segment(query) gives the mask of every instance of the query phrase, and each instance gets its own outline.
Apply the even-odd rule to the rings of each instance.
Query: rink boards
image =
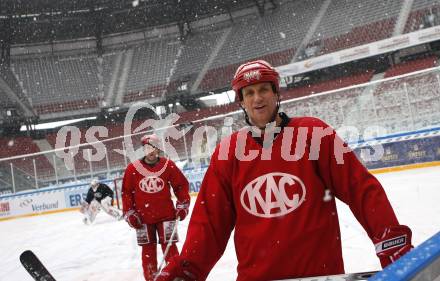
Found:
[[[81,200],[85,199],[89,187],[89,183],[83,183],[79,184],[73,184],[57,187],[52,187],[13,194],[0,195],[0,221],[14,218],[60,212],[79,208]],[[202,169],[194,170],[184,172],[190,184],[190,190],[193,194],[199,191],[203,177],[206,171],[206,167]],[[114,180],[102,180],[100,181],[107,184],[114,190]],[[120,189],[116,194],[120,197]]]

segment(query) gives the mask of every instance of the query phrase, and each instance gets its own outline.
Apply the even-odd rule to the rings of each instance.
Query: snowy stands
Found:
[[[130,67],[123,102],[129,102],[156,97],[160,97],[166,88],[167,80],[174,65],[174,61],[177,57],[178,51],[181,45],[177,38],[168,38],[162,39],[160,38],[144,42],[134,47],[132,47],[133,53],[132,59],[128,58],[127,66]]]
[[[16,191],[35,188],[35,172],[36,172],[39,180],[54,176],[53,164],[43,155],[38,155],[36,156],[32,156],[8,160],[0,162],[1,186],[11,188],[13,179],[15,181]],[[17,137],[13,138],[0,138],[0,147],[7,148],[0,150],[0,158],[7,158],[22,155],[36,153],[40,152],[40,150],[30,137]]]
[[[205,75],[199,88],[199,90],[206,91],[213,89],[220,89],[229,87],[231,78],[233,77],[234,73],[238,66],[246,61],[242,61],[242,62],[210,69]],[[274,66],[278,66],[289,63],[294,53],[294,49],[289,49],[277,53],[273,53],[262,56],[252,58],[252,60],[258,59],[262,59],[268,61]]]
[[[226,42],[213,63],[212,68],[216,68],[261,57],[270,54],[282,52],[298,47],[305,35],[312,21],[317,14],[322,1],[315,0],[311,1],[301,1],[297,2],[291,1],[286,1],[274,11],[266,11],[265,17],[260,17],[256,15],[252,15],[234,20],[231,33],[229,35]],[[292,57],[285,58],[288,62]]]
[[[421,29],[430,27],[436,25],[440,24],[440,19],[438,15],[440,15],[440,4],[434,1],[426,0],[414,0],[411,11],[405,26],[404,33],[407,33]]]
[[[18,59],[12,61],[14,71],[27,93],[28,97],[38,114],[46,114],[56,112],[62,112],[93,108],[97,109],[99,99],[98,92],[97,61],[96,56],[55,57],[49,56],[38,57],[40,58]]]
[[[345,33],[329,38],[325,38],[323,41],[321,52],[320,54],[324,54],[331,53],[336,51],[366,44],[384,39],[390,37],[395,23],[395,19],[386,19],[371,23],[360,26],[356,26],[352,28],[349,32]]]
[[[362,73],[349,76],[343,76],[337,79],[329,80],[308,84],[304,86],[288,89],[283,93],[283,100],[300,97],[332,90],[346,87],[359,84],[365,83],[369,81],[373,75],[373,71],[368,73]]]
[[[14,102],[8,97],[6,93],[4,93],[0,88],[0,101],[1,107],[8,108],[6,107],[13,106],[14,104]],[[0,118],[2,117],[1,115]]]
[[[418,128],[422,127],[426,127],[430,124],[434,124],[439,121],[440,116],[438,110],[440,107],[440,90],[434,86],[440,83],[438,75],[427,75],[418,79],[407,80],[407,88],[409,93],[413,93],[409,97],[412,107],[412,112],[414,119],[414,127]]]
[[[322,1],[315,0],[313,1],[291,2],[285,2],[276,11],[267,11],[267,14],[261,18],[256,15],[251,15],[235,20],[231,32],[219,52],[209,70],[204,77],[199,89],[205,91],[213,89],[229,87],[230,80],[238,66],[242,63],[249,60],[262,59],[266,60],[274,66],[277,66],[289,63],[292,59],[295,52],[308,30],[314,17],[316,16]]]
[[[232,25],[215,29],[201,28],[186,36],[185,41],[179,41],[177,37],[151,39],[119,50],[114,50],[104,54],[103,65],[103,92],[99,91],[99,80],[97,75],[98,61],[95,55],[79,56],[44,56],[37,58],[14,58],[12,66],[15,71],[36,111],[40,114],[78,110],[96,110],[103,95],[108,93],[112,75],[123,72],[114,73],[117,65],[123,63],[129,68],[125,88],[122,84],[123,98],[124,103],[160,97],[164,92],[175,93],[182,82],[188,82],[190,87],[208,61],[223,34],[231,27],[230,33],[203,78],[198,90],[207,91],[229,87],[230,78],[237,65],[246,60],[260,58],[267,60],[276,66],[289,63],[324,1],[315,0],[302,2],[285,2],[275,10],[268,10],[263,18],[253,14],[236,19]],[[321,54],[327,53],[387,38],[391,35],[402,1],[392,1],[386,4],[371,0],[366,1],[332,1],[320,22],[308,46],[316,45],[316,41],[321,41]],[[438,6],[431,1],[415,1],[404,32],[408,32],[420,27],[419,22],[428,14],[436,13]],[[249,45],[249,38],[259,43]],[[127,56],[128,51],[132,51],[132,56]]]
[[[118,123],[114,124],[113,123],[109,123],[104,126],[108,129],[109,135],[109,139],[103,142],[106,148],[109,164],[112,169],[117,168],[125,167],[125,163],[124,156],[117,151],[123,151],[124,147],[122,143],[124,141],[123,138],[117,138],[124,135],[124,131],[123,124]]]
[[[391,80],[380,85],[374,93],[377,107],[377,116],[380,121],[395,132],[399,132],[405,128],[416,128],[428,126],[428,120],[433,119],[438,118],[438,114],[435,109],[439,103],[440,93],[438,87],[438,74],[434,73],[429,73],[424,75],[400,79],[396,81]],[[389,70],[385,72],[385,77],[391,77],[423,69],[434,67],[437,61],[437,57],[428,57],[392,66]]]
[[[177,61],[175,71],[171,79],[172,81],[170,85],[167,89],[167,93],[175,93],[178,91],[178,87],[182,85],[182,83],[187,83],[187,91],[189,92],[195,81],[210,57],[219,41],[225,32],[224,29],[215,30],[217,29],[201,29],[203,30],[198,30],[186,36],[184,41],[181,55]]]
[[[78,152],[74,157],[75,171],[79,174],[83,172],[89,171],[89,165],[87,161],[83,159],[83,156],[82,156],[84,148],[79,148]],[[57,134],[58,133],[51,133],[46,135],[46,139],[49,143],[54,149],[56,148]],[[63,143],[63,146],[69,146],[73,143],[71,134],[68,134],[65,143]],[[86,129],[84,129],[80,128],[81,134],[80,143],[84,143],[85,141],[85,133]]]
[[[40,150],[30,137],[22,137],[6,138],[2,137],[4,138],[0,138],[0,146],[8,149],[0,150],[0,158],[4,158],[40,152]],[[33,176],[33,170],[32,157],[27,159],[11,160],[11,162],[19,168]],[[39,159],[43,160],[37,164],[42,165],[45,167],[50,167],[51,165],[47,160]]]
[[[20,87],[20,83],[16,78],[11,70],[12,69],[4,68],[0,66],[0,79],[7,83],[7,84],[11,89],[16,94],[20,101],[30,108],[29,99],[25,94],[21,86]],[[10,106],[15,104],[15,102],[10,99],[6,93],[2,93],[0,96],[1,106],[5,107]]]
[[[92,155],[96,155],[98,147],[104,149],[102,152],[103,158],[99,160],[95,160],[91,161],[92,171],[94,173],[102,173],[103,171],[107,171],[107,161],[105,158],[105,153],[107,153],[109,164],[112,169],[119,169],[123,168],[125,164],[123,156],[118,151],[123,151],[123,146],[122,144],[123,138],[116,138],[123,135],[123,124],[108,124],[105,126],[108,130],[109,134],[108,138],[101,138],[95,133],[95,137],[103,143],[104,147],[99,144],[88,145],[85,136],[87,128],[79,128],[81,132],[80,145],[78,151],[74,157],[75,169],[76,175],[86,174],[90,174],[90,165],[88,160],[89,155],[88,150],[91,149]],[[57,133],[51,133],[46,136],[47,141],[51,144],[51,146],[55,149],[57,137]],[[64,146],[69,146],[73,144],[70,133],[68,134]],[[73,148],[69,151],[75,151]]]
[[[199,88],[202,90],[205,90],[217,88],[226,88],[230,82],[231,78],[232,78],[234,73],[237,68],[241,63],[237,63],[235,64],[226,66],[212,69],[209,70],[204,77],[201,84]]]
[[[28,99],[39,114],[44,114],[80,111],[85,112],[97,112],[103,100],[110,94],[122,96],[116,102],[129,103],[140,100],[159,99],[164,94],[175,94],[183,83],[187,83],[186,92],[190,90],[199,75],[203,76],[195,92],[228,89],[230,80],[237,65],[247,60],[261,58],[277,66],[289,63],[309,30],[324,2],[320,0],[298,2],[290,1],[282,2],[277,9],[267,10],[264,18],[255,13],[236,18],[232,24],[224,22],[216,25],[196,28],[181,41],[177,34],[132,43],[122,49],[110,49],[104,53],[101,67],[97,55],[79,55],[73,56],[61,55],[26,58],[14,57],[12,61],[12,68],[26,91]],[[321,48],[317,54],[324,54],[390,37],[402,4],[401,0],[384,3],[372,0],[358,1],[332,1],[319,23],[308,45]],[[411,31],[427,13],[435,13],[439,6],[431,1],[417,0],[413,4],[405,32]],[[102,78],[96,73],[102,68]],[[223,35],[227,35],[224,42],[220,42]],[[208,69],[206,73],[201,72],[204,67]],[[104,89],[99,89],[102,80]],[[303,92],[292,96],[303,96]],[[219,46],[218,53],[213,52]]]
[[[148,86],[146,89],[135,92],[131,92],[124,95],[123,100],[124,103],[128,103],[137,101],[141,101],[148,100],[152,98],[160,97],[166,88],[166,84],[162,84],[160,85],[152,86]]]
[[[391,37],[396,19],[399,14],[403,0],[385,2],[372,0],[357,0],[355,1],[331,1],[329,6],[312,38],[310,46],[315,45],[320,45],[320,52],[317,54],[324,54],[356,46]]]
[[[395,65],[386,71],[384,77],[385,78],[396,76],[412,72],[419,70],[431,68],[436,66],[438,59],[436,56],[430,56],[428,57],[414,60],[398,64]]]

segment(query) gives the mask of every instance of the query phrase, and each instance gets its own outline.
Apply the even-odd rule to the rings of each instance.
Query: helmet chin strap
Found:
[[[271,123],[275,121],[280,107],[280,98],[279,94],[277,94],[278,98],[277,101],[277,105],[271,118],[268,123],[267,122],[263,128],[258,127],[260,130],[264,130],[267,124]],[[250,119],[246,111],[242,106],[241,103],[239,106],[243,111],[245,115],[245,120],[248,125],[252,127],[254,126],[257,127],[257,126],[251,123]]]

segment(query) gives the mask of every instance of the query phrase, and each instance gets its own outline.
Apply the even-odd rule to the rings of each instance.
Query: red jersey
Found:
[[[124,174],[122,187],[123,214],[132,209],[139,213],[142,219],[143,223],[152,224],[163,221],[175,219],[175,210],[171,195],[170,189],[172,188],[175,195],[178,201],[184,203],[190,201],[189,190],[189,184],[186,178],[174,162],[161,156],[155,165],[149,165],[142,160],[138,160],[128,165]]]
[[[398,221],[381,185],[366,169],[329,126],[320,120],[312,117],[292,118],[274,139],[271,147],[265,148],[248,132],[236,132],[217,146],[201,186],[190,221],[186,240],[179,259],[188,261],[202,273],[201,281],[206,278],[211,269],[223,253],[232,230],[235,228],[234,238],[238,263],[238,281],[264,281],[278,279],[337,274],[344,272],[340,232],[335,197],[348,204],[357,219],[371,238],[389,226],[398,225]],[[349,151],[339,156],[335,151],[335,146],[340,145]],[[320,140],[313,136],[324,128],[327,134]],[[288,154],[300,156],[294,161]],[[328,192],[333,195],[330,199],[325,199]],[[238,141],[240,134],[246,138]],[[267,150],[273,151],[269,158]]]

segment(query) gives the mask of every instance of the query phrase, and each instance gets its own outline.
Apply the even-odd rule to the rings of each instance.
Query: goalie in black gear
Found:
[[[108,185],[100,183],[95,179],[91,181],[89,189],[85,200],[81,203],[81,207],[80,212],[84,214],[83,223],[88,224],[92,223],[95,219],[98,212],[102,209],[106,213],[118,220],[122,218],[121,212],[117,208],[113,207],[114,193]]]

